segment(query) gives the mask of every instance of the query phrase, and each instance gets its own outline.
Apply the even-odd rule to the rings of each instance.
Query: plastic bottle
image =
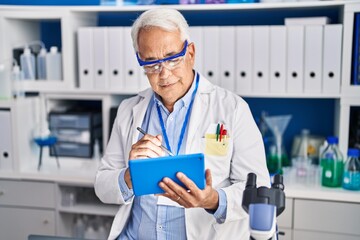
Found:
[[[294,165],[296,169],[296,176],[299,177],[306,177],[308,174],[308,170],[311,163],[311,161],[308,155],[309,136],[309,132],[310,133],[308,129],[303,129],[301,132],[300,145],[299,143],[298,148],[295,156],[294,157]]]
[[[46,48],[42,47],[40,50],[39,54],[38,54],[36,59],[37,67],[37,79],[41,80],[45,80],[47,79],[46,70],[46,57],[47,53]]]
[[[7,69],[5,65],[6,64],[0,64],[0,99],[10,99],[11,97],[11,83],[10,78],[9,78]]]
[[[13,83],[14,87],[13,92],[14,90],[14,95],[17,99],[25,97],[25,93],[23,89],[22,82],[21,84],[22,78],[22,71],[21,73],[20,68],[16,63],[13,67],[11,75],[11,79]]]
[[[25,47],[23,52],[20,57],[20,63],[23,74],[24,80],[35,80],[35,58],[34,54],[31,53],[31,51],[29,47]]]
[[[360,154],[360,150],[358,149],[348,149],[348,154],[347,152],[348,157],[344,168],[344,174],[343,179],[342,186],[344,189],[353,190],[360,190],[360,160],[359,158]]]
[[[50,52],[46,55],[46,68],[47,80],[62,80],[62,60],[61,53],[59,53],[57,47],[54,46],[50,48]]]
[[[321,182],[322,186],[331,187],[340,187],[342,182],[343,168],[344,170],[343,156],[338,147],[338,138],[332,136],[327,138],[328,145],[325,149],[320,158],[321,172],[322,177],[321,178]]]
[[[85,228],[85,224],[81,216],[77,216],[75,220],[75,223],[73,227],[73,237],[77,239],[82,239],[84,238]]]

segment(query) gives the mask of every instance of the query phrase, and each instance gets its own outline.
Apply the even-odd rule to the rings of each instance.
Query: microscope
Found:
[[[242,205],[243,209],[249,214],[250,240],[267,240],[271,239],[273,240],[278,239],[277,234],[276,217],[280,215],[284,211],[285,207],[285,198],[283,180],[283,176],[278,174],[274,176],[274,180],[270,188],[262,186],[257,188],[256,181],[257,176],[253,173],[249,173],[247,177],[246,187],[243,193]]]

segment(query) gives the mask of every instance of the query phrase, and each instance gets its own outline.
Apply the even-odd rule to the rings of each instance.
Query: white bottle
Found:
[[[83,220],[81,216],[77,216],[75,222],[74,226],[73,227],[73,237],[79,239],[83,239],[84,237],[85,229],[85,225]]]
[[[36,59],[37,67],[37,79],[42,80],[46,80],[47,76],[46,75],[46,55],[47,53],[46,48],[41,48],[39,54],[38,54]]]
[[[35,80],[35,57],[33,53],[32,55],[30,48],[25,46],[23,54],[21,54],[20,58],[20,62],[21,68],[23,72],[24,76],[24,80]]]
[[[6,70],[6,68],[4,64],[0,64],[0,99],[7,99],[11,98],[11,83],[10,79]]]
[[[97,239],[97,234],[95,230],[91,224],[89,224],[86,228],[85,232],[84,233],[84,238],[87,239]]]
[[[23,86],[21,80],[22,82],[22,72],[20,71],[20,67],[16,64],[15,66],[14,64],[11,75],[11,79],[13,83],[13,94],[17,99],[25,97],[25,91],[23,90]]]
[[[50,48],[50,52],[46,55],[46,68],[47,80],[62,80],[62,60],[61,53],[59,53],[57,47],[54,46]]]

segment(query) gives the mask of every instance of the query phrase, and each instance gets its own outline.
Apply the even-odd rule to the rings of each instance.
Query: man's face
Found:
[[[165,104],[173,104],[187,92],[191,85],[194,77],[194,74],[192,70],[194,65],[194,56],[195,50],[193,44],[189,44],[183,60],[171,71],[162,65],[161,71],[158,73],[146,73],[153,91],[161,96]],[[138,37],[139,57],[143,60],[148,61],[152,61],[161,59],[172,56],[180,52],[184,47],[184,41],[181,40],[179,31],[173,32],[168,32],[156,27],[157,28],[145,29],[140,30]]]

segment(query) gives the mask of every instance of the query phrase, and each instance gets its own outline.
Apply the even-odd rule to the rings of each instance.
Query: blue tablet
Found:
[[[165,192],[157,185],[164,177],[168,177],[181,186],[185,187],[177,178],[175,173],[182,172],[189,178],[201,189],[205,189],[205,173],[204,156],[201,152],[196,154],[191,154],[174,156],[170,156],[155,158],[139,159],[129,160],[129,167],[135,196],[161,193]]]

